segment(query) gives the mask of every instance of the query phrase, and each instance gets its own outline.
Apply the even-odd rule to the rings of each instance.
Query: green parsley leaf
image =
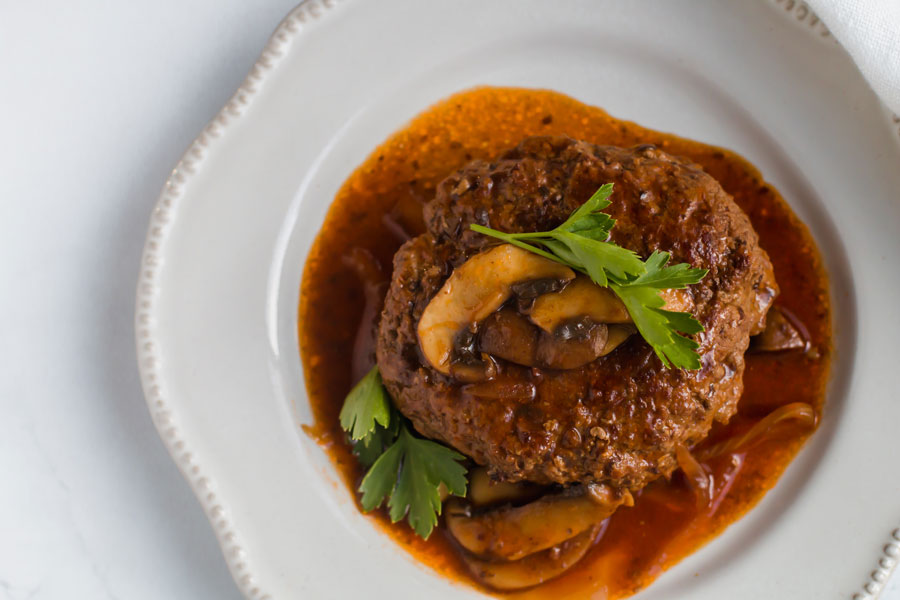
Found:
[[[572,213],[569,218],[557,229],[564,231],[573,231],[589,229],[596,227],[605,227],[607,236],[615,221],[610,216],[600,212],[611,204],[609,197],[613,190],[613,183],[607,183],[600,187],[588,200]],[[605,240],[607,238],[593,238]]]
[[[602,242],[569,232],[554,232],[553,236],[555,240],[564,244],[577,260],[576,265],[586,272],[596,284],[605,287],[610,277],[619,280],[628,280],[629,275],[642,273],[645,268],[639,256],[632,251],[608,242]]]
[[[380,506],[392,493],[396,485],[401,462],[404,457],[404,447],[398,440],[383,453],[374,463],[364,477],[358,490],[362,493],[361,502],[364,511],[368,512]]]
[[[615,220],[604,213],[597,213],[585,217],[565,230],[562,225],[559,229],[572,233],[576,233],[581,236],[602,242],[607,241],[611,230],[615,223]]]
[[[624,286],[613,284],[610,287],[624,303],[635,325],[642,336],[650,345],[665,366],[689,369],[699,369],[701,365],[696,349],[700,346],[696,342],[677,333],[679,331],[690,334],[697,333],[703,330],[702,325],[688,314],[664,310],[665,301],[659,295],[657,288],[646,286]]]
[[[351,440],[353,453],[357,458],[361,465],[367,468],[372,466],[377,459],[391,446],[399,434],[400,418],[396,415],[394,410],[391,410],[391,416],[390,427],[385,427],[376,423],[375,428],[361,439],[354,441]]]
[[[439,486],[443,483],[451,494],[464,497],[466,490],[466,469],[460,463],[465,457],[447,447],[430,440],[414,437],[404,424],[395,443],[377,459],[362,481],[359,489],[362,494],[362,503],[364,510],[369,511],[381,505],[387,499],[391,520],[396,522],[406,517],[410,525],[423,539],[427,539],[437,523],[437,517],[441,512]]]
[[[339,417],[342,428],[350,434],[351,440],[356,441],[361,440],[368,434],[374,431],[377,423],[384,427],[389,425],[391,413],[391,406],[379,372],[377,366],[371,369],[350,392],[346,398]]]
[[[465,460],[464,456],[439,443],[414,436],[402,415],[393,407],[376,366],[353,388],[346,398],[340,414],[341,427],[349,433],[354,453],[362,465],[369,469],[359,486],[362,508],[368,512],[387,502],[391,519],[396,522],[406,517],[411,527],[422,537],[427,539],[437,522],[437,517],[442,512],[439,488],[442,484],[453,494],[464,497],[466,490],[466,469],[459,461]]]
[[[679,289],[698,282],[707,274],[707,270],[691,268],[686,262],[666,267],[670,257],[669,253],[654,251],[646,262],[646,273],[625,284],[610,286],[623,301],[640,333],[652,346],[664,365],[690,369],[701,368],[699,357],[695,350],[699,347],[696,342],[677,333],[692,335],[704,331],[703,326],[688,313],[664,310],[665,301],[659,296],[658,289]]]
[[[689,285],[698,283],[709,271],[703,269],[691,268],[689,264],[683,263],[667,266],[670,256],[668,252],[654,251],[645,263],[647,272],[625,285],[634,286],[645,286],[660,289],[681,289]]]
[[[667,252],[654,251],[645,262],[634,252],[607,241],[615,220],[601,211],[609,206],[613,185],[609,183],[602,186],[562,224],[554,230],[544,232],[506,233],[476,224],[470,226],[472,230],[504,241],[565,265],[586,274],[598,285],[611,288],[622,300],[642,337],[649,343],[665,366],[689,369],[701,368],[696,342],[680,334],[692,335],[703,331],[703,326],[689,314],[664,310],[665,302],[658,292],[663,289],[681,289],[698,282],[707,274],[706,270],[693,268],[684,262],[667,267],[671,255]]]

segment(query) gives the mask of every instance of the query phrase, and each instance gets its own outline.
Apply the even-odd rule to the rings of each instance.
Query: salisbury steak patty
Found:
[[[425,210],[428,233],[407,242],[395,255],[393,277],[378,330],[377,359],[385,383],[400,410],[422,435],[445,442],[484,465],[496,479],[560,484],[594,481],[634,489],[675,468],[675,447],[694,444],[706,436],[714,419],[726,422],[733,414],[743,386],[744,356],[750,335],[759,332],[777,288],[770,263],[748,219],[716,181],[696,165],[647,145],[628,149],[598,146],[565,138],[531,137],[492,163],[476,161],[444,180]],[[556,227],[603,183],[616,184],[607,212],[616,219],[611,240],[646,257],[654,250],[670,251],[675,261],[710,270],[708,276],[690,289],[695,315],[707,329],[697,337],[703,368],[693,371],[666,368],[640,336],[634,336],[611,353],[577,369],[554,371],[533,369],[499,361],[501,374],[493,381],[465,385],[436,371],[424,360],[417,338],[417,324],[426,306],[456,266],[497,241],[468,230],[472,222],[510,232],[546,230]]]

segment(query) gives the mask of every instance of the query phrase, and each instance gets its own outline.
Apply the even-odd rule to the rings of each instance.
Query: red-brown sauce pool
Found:
[[[831,318],[826,276],[817,247],[804,224],[751,164],[730,151],[643,128],[555,92],[506,88],[481,88],[457,94],[427,110],[377,148],[342,186],[313,245],[303,275],[299,313],[300,346],[315,423],[309,430],[336,463],[352,492],[363,474],[344,439],[337,417],[346,394],[374,358],[369,328],[390,276],[391,259],[405,237],[422,232],[421,206],[432,197],[438,182],[473,159],[491,159],[529,135],[566,135],[597,144],[626,146],[651,143],[672,154],[689,157],[711,174],[748,214],[774,266],[781,293],[775,304],[788,310],[807,328],[810,343],[808,351],[749,355],[738,413],[727,426],[715,425],[704,446],[745,431],[772,410],[792,402],[808,403],[821,415],[831,354]],[[611,517],[602,537],[579,564],[556,580],[514,596],[532,598],[616,598],[632,594],[743,515],[774,484],[812,430],[786,424],[748,450],[721,456],[705,463],[715,481],[712,506],[700,508],[680,472],[669,481],[660,480],[643,489],[632,508],[622,508]],[[426,542],[416,537],[404,522],[393,525],[382,511],[371,515],[400,545],[439,572],[477,585],[468,574],[452,543],[440,528]]]

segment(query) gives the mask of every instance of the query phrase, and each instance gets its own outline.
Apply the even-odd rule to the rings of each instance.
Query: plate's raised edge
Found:
[[[885,545],[874,570],[869,574],[868,580],[864,583],[859,591],[853,594],[852,600],[877,600],[900,560],[900,527],[891,532],[890,539]],[[826,25],[803,0],[770,0],[772,5],[782,9],[784,13],[793,17],[793,21],[804,27],[807,31],[815,33],[819,39],[840,45],[837,39],[832,36]],[[885,113],[894,132],[895,141],[900,141],[900,117],[885,107]]]
[[[159,348],[155,336],[158,269],[162,263],[161,255],[169,234],[170,226],[184,196],[184,187],[201,167],[209,149],[221,138],[226,128],[244,114],[254,95],[307,23],[322,17],[337,4],[339,0],[306,0],[293,9],[277,27],[248,75],[232,97],[192,143],[168,177],[152,213],[142,257],[141,268],[137,286],[135,328],[138,363],[143,390],[154,423],[166,447],[199,500],[214,530],[233,578],[244,595],[251,600],[272,600],[272,596],[259,587],[237,534],[228,519],[228,512],[214,492],[215,486],[181,436],[178,425],[165,395],[165,385]]]
[[[815,33],[823,40],[829,40],[837,44],[837,42],[825,24],[803,0],[770,0],[774,5],[781,8],[786,13],[793,17],[795,22],[806,27],[808,31]]]
[[[890,539],[883,548],[882,555],[879,559],[875,570],[870,573],[869,580],[863,585],[861,590],[853,595],[852,600],[876,600],[880,595],[891,575],[900,560],[900,528],[893,531],[890,535]]]
[[[839,42],[830,32],[827,26],[803,0],[770,0],[770,5],[780,9],[783,14],[794,18],[790,19],[806,30],[815,34],[821,40],[840,46]],[[900,142],[900,117],[885,106],[885,111],[889,123],[895,134],[895,141]]]
[[[154,339],[156,297],[158,293],[156,270],[161,263],[160,253],[167,239],[169,227],[183,197],[184,186],[201,166],[208,150],[224,132],[225,128],[243,115],[253,96],[307,22],[324,17],[340,0],[304,0],[285,17],[272,35],[245,79],[231,98],[191,144],[176,165],[165,183],[152,213],[142,256],[141,267],[137,285],[135,326],[137,359],[143,391],[154,423],[167,449],[194,492],[214,529],[230,572],[242,593],[250,600],[273,600],[272,596],[262,590],[247,563],[246,555],[227,517],[227,511],[215,493],[213,484],[181,437],[164,393],[157,345]],[[852,600],[876,600],[900,560],[900,527],[892,532],[875,569],[860,591],[853,595]],[[802,0],[771,0],[823,38],[835,40],[824,24]],[[891,115],[895,126],[900,126],[900,117]]]

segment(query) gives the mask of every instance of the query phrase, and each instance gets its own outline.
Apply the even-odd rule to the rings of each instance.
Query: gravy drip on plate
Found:
[[[821,415],[831,355],[831,318],[826,276],[817,247],[808,231],[777,192],[752,165],[733,152],[641,127],[553,91],[487,87],[459,93],[431,107],[377,148],[342,186],[311,249],[303,275],[299,313],[300,347],[315,424],[304,428],[331,456],[353,495],[363,473],[345,440],[337,417],[347,392],[374,362],[373,324],[390,275],[392,257],[404,240],[423,232],[421,206],[433,197],[436,183],[474,159],[490,159],[531,135],[565,135],[597,144],[623,146],[653,144],[671,154],[690,158],[716,179],[749,216],[773,264],[781,292],[775,303],[804,325],[809,341],[807,351],[749,354],[738,413],[728,425],[715,424],[708,439],[695,448],[696,455],[717,442],[741,434],[777,407],[804,401]],[[586,557],[558,579],[513,596],[527,598],[581,597],[618,598],[635,593],[752,508],[775,482],[812,431],[787,422],[774,429],[756,445],[703,461],[713,478],[712,502],[700,508],[681,472],[650,484],[635,496],[635,507],[617,510]],[[394,525],[380,509],[371,515],[390,536],[419,559],[446,576],[473,583],[453,543],[440,527],[424,542],[403,522]]]

